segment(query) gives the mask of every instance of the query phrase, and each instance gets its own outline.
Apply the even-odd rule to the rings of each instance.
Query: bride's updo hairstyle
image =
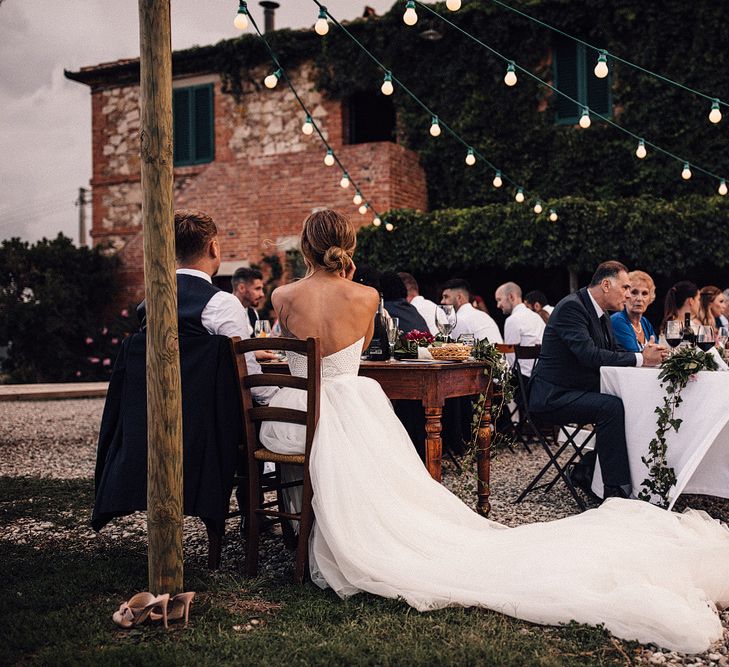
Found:
[[[301,237],[301,251],[308,270],[308,275],[320,268],[332,273],[348,272],[352,264],[352,258],[356,245],[356,234],[353,226],[347,217],[333,210],[325,209],[311,214],[304,222]]]

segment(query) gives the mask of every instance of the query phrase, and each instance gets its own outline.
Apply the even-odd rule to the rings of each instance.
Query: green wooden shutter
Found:
[[[190,164],[193,158],[191,147],[190,116],[190,88],[173,89],[173,140],[174,164]]]
[[[577,45],[573,40],[566,38],[558,38],[555,43],[554,50],[554,76],[556,88],[572,98],[579,100],[579,75]],[[556,122],[565,124],[579,122],[579,110],[577,105],[561,95],[555,93]]]
[[[193,159],[195,163],[211,162],[214,157],[214,123],[213,100],[213,86],[211,84],[193,88],[193,122],[194,152]]]

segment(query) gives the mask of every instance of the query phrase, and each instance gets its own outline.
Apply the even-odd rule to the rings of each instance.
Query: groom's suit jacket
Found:
[[[636,355],[617,346],[613,334],[609,316],[605,314],[602,324],[585,287],[559,301],[549,318],[543,337],[540,356],[530,383],[530,408],[536,412],[546,412],[567,405],[585,392],[600,392],[600,366],[636,366]]]

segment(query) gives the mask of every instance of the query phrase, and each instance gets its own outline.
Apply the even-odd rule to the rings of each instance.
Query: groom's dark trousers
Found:
[[[593,423],[596,427],[596,449],[605,485],[630,490],[630,477],[625,436],[624,411],[621,399],[600,393],[600,366],[636,366],[636,354],[617,349],[608,314],[600,318],[585,287],[576,293],[567,296],[558,303],[548,321],[543,337],[541,352],[529,386],[529,401],[530,411],[554,424]],[[588,461],[594,468],[594,459]]]

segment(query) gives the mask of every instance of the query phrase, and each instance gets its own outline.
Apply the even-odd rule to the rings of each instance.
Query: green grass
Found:
[[[190,564],[186,565],[186,589],[198,591],[188,628],[176,624],[167,632],[160,626],[146,626],[129,632],[115,628],[110,615],[129,594],[146,586],[146,558],[144,542],[136,541],[124,545],[36,536],[23,545],[0,538],[0,561],[4,573],[0,580],[0,664],[79,665],[401,665],[464,664],[473,665],[624,665],[632,645],[615,643],[601,629],[574,625],[558,628],[542,628],[485,610],[456,608],[421,614],[401,602],[362,594],[345,601],[310,584],[299,587],[282,580],[247,580],[233,571],[213,573]],[[87,520],[92,491],[90,481],[45,481],[29,478],[0,478],[0,536],[14,520],[32,518],[68,526],[68,510],[72,510],[78,524]]]

